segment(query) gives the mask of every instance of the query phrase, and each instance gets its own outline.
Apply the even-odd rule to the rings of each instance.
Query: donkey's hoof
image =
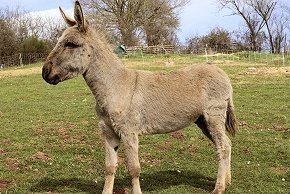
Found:
[[[225,188],[221,186],[220,187],[216,187],[212,193],[213,194],[222,194],[225,190]]]
[[[220,191],[217,191],[216,189],[210,194],[222,194],[224,192]]]

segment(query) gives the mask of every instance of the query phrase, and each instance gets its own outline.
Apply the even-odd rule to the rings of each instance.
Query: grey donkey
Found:
[[[42,70],[42,75],[45,81],[54,85],[79,75],[83,76],[96,100],[96,110],[99,120],[99,127],[103,134],[106,150],[105,162],[106,174],[105,183],[102,194],[112,194],[117,162],[117,153],[120,142],[123,142],[127,159],[127,167],[132,180],[132,189],[134,194],[141,194],[139,177],[141,170],[138,155],[139,135],[167,133],[179,130],[195,123],[214,144],[216,148],[218,160],[218,174],[213,194],[223,193],[227,185],[231,183],[231,142],[225,132],[226,129],[233,137],[237,131],[237,123],[234,111],[232,95],[232,87],[229,79],[225,72],[213,65],[207,64],[194,65],[170,72],[154,72],[140,71],[126,68],[114,52],[104,35],[90,27],[84,17],[80,3],[75,1],[74,19],[69,17],[60,9],[61,14],[68,26],[47,58]]]

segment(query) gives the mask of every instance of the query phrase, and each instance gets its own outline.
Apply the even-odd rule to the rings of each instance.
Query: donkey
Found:
[[[103,135],[106,149],[105,162],[105,182],[102,194],[112,194],[117,162],[117,153],[120,142],[124,143],[128,171],[132,179],[132,189],[134,194],[141,194],[139,178],[141,170],[138,155],[138,135],[167,133],[176,131],[195,123],[210,140],[215,144],[218,158],[218,172],[216,184],[213,193],[223,193],[227,185],[231,183],[231,171],[230,167],[231,153],[231,141],[225,133],[225,128],[233,137],[237,131],[237,126],[232,97],[232,87],[228,76],[219,68],[209,64],[194,65],[170,72],[154,72],[140,71],[126,68],[114,52],[104,35],[94,30],[85,19],[80,3],[76,0],[74,10],[74,19],[70,18],[60,9],[61,14],[68,26],[47,58],[42,70],[42,78],[50,84],[56,85],[60,82],[82,75],[96,100],[96,110],[99,120],[99,126]]]

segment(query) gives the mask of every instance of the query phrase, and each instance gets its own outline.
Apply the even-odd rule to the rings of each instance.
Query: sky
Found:
[[[230,16],[230,11],[226,9],[218,12],[218,7],[214,0],[190,0],[189,4],[183,8],[180,14],[180,29],[178,33],[178,37],[180,38],[181,42],[184,42],[186,38],[189,38],[196,35],[200,35],[200,36],[208,34],[213,28],[220,27],[227,30],[231,31],[239,29],[239,26],[243,25],[242,19],[237,16]]]
[[[190,0],[189,4],[180,11],[180,27],[177,33],[181,43],[185,43],[186,38],[192,37],[196,35],[200,35],[200,36],[208,34],[213,28],[217,27],[221,27],[230,31],[239,29],[239,26],[243,25],[240,17],[234,16],[228,16],[230,12],[227,10],[223,10],[220,12],[218,12],[217,5],[215,4],[215,0]],[[1,3],[2,8],[6,6],[12,7],[21,6],[25,10],[29,12],[34,12],[50,10],[54,10],[47,13],[54,15],[61,14],[56,10],[60,6],[65,10],[73,10],[73,0],[8,0]]]

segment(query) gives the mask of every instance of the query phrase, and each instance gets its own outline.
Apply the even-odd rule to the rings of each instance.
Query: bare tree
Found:
[[[17,52],[17,41],[16,36],[12,29],[10,24],[6,21],[2,19],[0,19],[0,57],[8,56],[13,54]]]
[[[257,51],[259,47],[257,43],[257,39],[259,36],[261,31],[265,24],[265,21],[257,14],[253,8],[252,4],[252,0],[230,0],[232,1],[226,0],[216,0],[220,7],[220,9],[228,8],[232,11],[231,15],[236,15],[241,16],[244,20],[249,31],[250,46],[251,50],[256,51]]]
[[[23,42],[26,39],[30,37],[30,32],[29,25],[30,27],[31,18],[24,14],[18,16],[13,19],[13,27],[16,34],[17,38],[19,42]]]
[[[258,0],[251,0],[250,2],[250,6],[253,7],[253,8],[257,14],[261,17],[264,22],[268,33],[269,41],[271,49],[271,53],[274,53],[275,51],[274,42],[271,28],[270,23],[271,18],[274,10],[277,4],[278,3],[272,0],[256,1]]]
[[[186,41],[187,46],[186,51],[187,54],[198,54],[204,52],[204,45],[205,47],[202,37],[197,34],[190,38],[187,38]]]
[[[233,50],[236,51],[243,51],[248,50],[247,44],[248,42],[247,38],[248,36],[246,31],[245,33],[245,31],[241,29],[239,29],[232,31],[231,34],[233,46]]]
[[[30,36],[36,37],[40,39],[44,37],[45,36],[44,34],[46,33],[44,29],[46,24],[46,23],[43,17],[40,15],[36,13],[27,17],[30,18],[28,23],[30,32]]]
[[[286,32],[285,31],[284,47],[284,52],[289,52],[290,44],[290,2],[288,1],[286,2],[284,2],[281,7],[282,7],[283,10],[285,15],[284,20],[286,19],[287,20],[284,25],[286,29],[285,30]],[[287,31],[289,33],[286,33]]]
[[[272,28],[271,29],[273,40],[274,52],[277,53],[281,53],[282,47],[283,49],[283,44],[285,44],[287,35],[287,25],[289,25],[289,19],[282,13],[275,15],[272,19],[271,24]]]
[[[13,19],[19,15],[19,7],[18,7],[15,9],[11,9],[8,7],[0,7],[0,57],[12,55],[12,54],[17,53],[18,49],[18,47],[17,36],[14,29],[15,29],[14,22],[13,24]]]
[[[251,44],[251,48],[255,51],[260,49],[258,45],[261,45],[266,36],[267,41],[270,46],[270,53],[280,53],[281,51],[282,44],[287,36],[286,32],[287,26],[289,23],[289,15],[287,18],[284,13],[290,10],[288,1],[262,0],[231,0],[233,1],[225,0],[216,0],[219,5],[221,9],[227,8],[231,10],[233,15],[238,15],[242,17],[246,23],[249,31],[249,35]],[[263,30],[266,32],[264,34]]]
[[[144,6],[147,8],[143,10],[142,19],[143,26],[146,36],[146,41],[148,45],[169,44],[173,44],[172,39],[174,37],[174,33],[179,25],[178,14],[178,10],[188,3],[188,1],[180,0],[181,1],[161,0],[151,0],[146,2],[148,3]]]
[[[100,28],[104,27],[115,33],[120,33],[121,37],[121,42],[129,46],[137,44],[137,39],[135,35],[135,30],[141,26],[141,19],[142,10],[145,4],[145,1],[137,0],[82,0],[85,8],[89,13],[89,18],[92,19],[95,25]]]
[[[58,39],[62,34],[65,28],[66,30],[66,25],[61,18],[53,18],[49,16],[47,16],[43,18],[45,24],[43,27],[43,35],[42,40],[43,38],[46,42],[49,49],[52,49],[55,45],[57,43]]]
[[[34,37],[41,38],[45,32],[44,32],[43,28],[45,24],[41,16],[36,14],[25,13],[13,18],[13,27],[16,34],[19,42],[22,42],[27,39],[33,36]]]
[[[128,46],[135,45],[139,42],[138,35],[142,33],[145,38],[145,42],[149,45],[154,45],[169,42],[173,39],[173,31],[177,29],[178,23],[177,10],[188,2],[188,0],[178,0],[176,1],[166,0],[94,0],[82,0],[89,17],[93,24],[98,28],[105,28],[113,33],[112,37],[121,36],[121,40],[120,41]]]

